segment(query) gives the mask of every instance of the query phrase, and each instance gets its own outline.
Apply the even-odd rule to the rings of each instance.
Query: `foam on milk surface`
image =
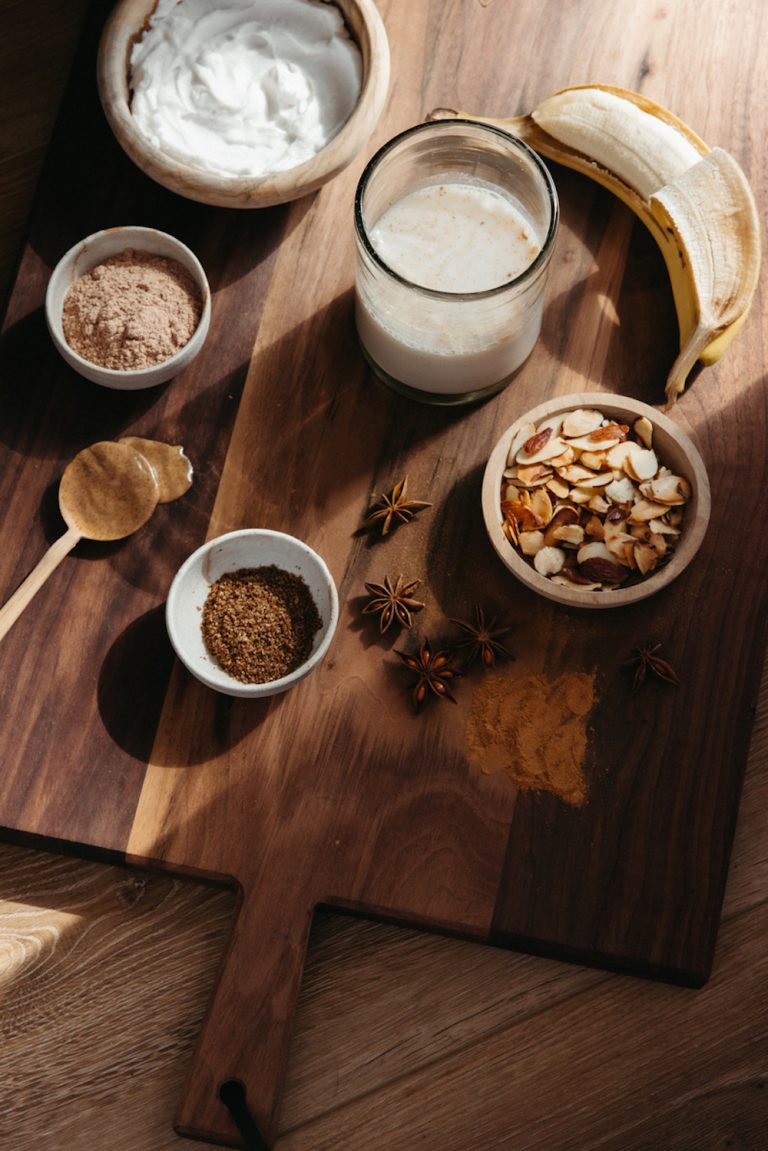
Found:
[[[372,246],[389,268],[413,283],[429,289],[454,293],[480,292],[510,283],[528,268],[540,251],[540,244],[530,223],[513,201],[489,185],[470,182],[444,182],[415,188],[390,206],[370,230]]]

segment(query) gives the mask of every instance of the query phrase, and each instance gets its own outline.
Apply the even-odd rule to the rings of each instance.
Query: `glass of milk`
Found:
[[[463,119],[420,124],[391,139],[369,162],[359,182],[355,199],[356,263],[356,325],[363,352],[376,374],[393,389],[414,399],[435,404],[460,404],[480,399],[504,387],[531,352],[540,332],[546,279],[559,219],[559,206],[552,178],[538,155],[523,142],[495,127]]]

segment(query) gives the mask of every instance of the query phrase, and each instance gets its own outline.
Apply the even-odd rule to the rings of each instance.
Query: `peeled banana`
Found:
[[[697,360],[709,365],[721,357],[747,316],[757,284],[761,257],[760,225],[754,199],[747,179],[735,159],[721,148],[711,149],[672,113],[640,94],[625,89],[600,85],[582,85],[561,90],[524,117],[496,119],[438,108],[430,119],[459,117],[491,123],[519,137],[547,158],[592,177],[621,198],[648,227],[661,249],[670,278],[680,333],[680,350],[667,378],[665,393],[668,407],[684,390],[688,376]]]

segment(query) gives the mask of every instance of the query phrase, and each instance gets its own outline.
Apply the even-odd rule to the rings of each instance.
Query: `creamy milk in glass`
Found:
[[[356,202],[358,257],[356,284],[356,321],[362,348],[377,374],[398,390],[430,402],[455,403],[478,398],[503,386],[531,352],[540,331],[545,278],[557,224],[557,201],[551,179],[540,160],[525,145],[496,129],[462,120],[422,125],[395,138],[374,157],[360,181]]]

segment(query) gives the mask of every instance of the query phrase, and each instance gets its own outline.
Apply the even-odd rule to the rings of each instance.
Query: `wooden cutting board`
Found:
[[[3,502],[0,596],[6,598],[62,528],[55,500],[59,475],[77,450],[97,440],[134,433],[183,444],[195,466],[195,487],[182,501],[161,508],[139,535],[115,545],[82,544],[60,567],[0,647],[3,769],[0,822],[7,836],[237,884],[243,902],[176,1121],[183,1133],[237,1145],[239,1134],[218,1093],[222,1082],[241,1081],[261,1133],[273,1138],[293,1012],[313,909],[322,904],[507,946],[700,987],[710,971],[764,643],[766,602],[765,415],[760,333],[762,300],[723,363],[700,374],[672,413],[703,454],[713,488],[713,519],[703,549],[687,574],[658,597],[622,611],[587,614],[559,609],[522,589],[494,556],[481,525],[480,486],[485,459],[504,428],[540,399],[577,390],[619,391],[659,405],[676,342],[674,311],[661,258],[644,230],[607,193],[573,173],[555,169],[563,217],[540,344],[512,386],[482,406],[448,411],[410,403],[381,388],[363,365],[352,322],[352,196],[362,165],[378,144],[443,104],[493,115],[523,113],[560,86],[589,79],[641,88],[740,159],[761,203],[763,168],[750,112],[749,55],[764,41],[763,10],[743,0],[724,29],[716,0],[683,0],[673,13],[640,5],[631,18],[585,0],[564,14],[557,4],[380,1],[394,57],[390,104],[366,155],[316,196],[285,208],[240,213],[188,203],[152,184],[122,155],[105,125],[93,84],[96,42],[108,3],[95,0],[48,158],[0,345],[0,490]],[[323,668],[290,695],[255,704],[209,694],[174,662],[162,620],[165,595],[178,564],[208,536],[242,526],[265,526],[297,534],[326,556],[343,605],[337,638]],[[58,358],[45,331],[42,303],[51,266],[72,243],[96,229],[129,222],[170,230],[198,252],[214,289],[212,333],[198,361],[172,384],[151,392],[119,394],[88,385]],[[438,702],[415,716],[395,649],[457,638],[450,617],[469,617],[476,603],[506,618],[514,661],[459,681],[456,707]],[[410,635],[383,639],[360,611],[366,581],[400,573],[421,579],[426,605]],[[413,494],[434,506],[383,542],[356,534],[371,500],[407,473]],[[520,788],[503,766],[550,755],[572,764],[584,793],[577,798]],[[634,694],[625,660],[644,641],[659,641],[682,679],[678,688],[653,681]],[[679,73],[673,44],[711,66]],[[509,754],[477,750],[490,722]],[[716,31],[725,62],[704,57]]]

